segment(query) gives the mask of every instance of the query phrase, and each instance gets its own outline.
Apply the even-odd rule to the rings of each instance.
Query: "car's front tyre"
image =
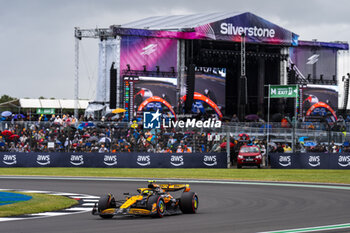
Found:
[[[196,210],[197,212],[199,202],[198,201],[198,196],[193,192],[184,192],[181,197],[180,200],[180,208],[183,213],[196,213]]]
[[[100,213],[107,209],[115,207],[115,198],[110,194],[106,194],[108,195],[101,196],[98,203],[98,210]],[[100,214],[100,217],[103,218],[112,218],[113,216],[113,214]]]
[[[150,215],[151,217],[162,218],[164,216],[165,210],[166,208],[165,203],[162,197],[160,196],[151,196],[148,198],[147,205],[147,209],[151,211],[153,210],[153,205],[156,204],[156,211]]]

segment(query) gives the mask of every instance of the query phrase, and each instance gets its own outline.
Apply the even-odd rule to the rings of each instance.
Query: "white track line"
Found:
[[[41,216],[45,216],[43,217],[48,216],[46,217],[57,216],[66,215],[66,213],[62,212],[44,212],[42,213],[30,214],[30,216],[35,216],[33,217],[38,216],[38,217]]]
[[[83,203],[82,206],[90,206],[92,207],[96,204],[94,203]]]
[[[90,211],[93,209],[90,207],[91,208],[87,207],[83,208],[85,207],[74,207],[72,208],[65,209],[65,211],[83,211],[88,212],[86,211]]]

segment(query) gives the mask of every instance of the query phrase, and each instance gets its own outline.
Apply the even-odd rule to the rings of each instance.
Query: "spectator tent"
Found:
[[[20,111],[27,111],[33,113],[44,114],[48,114],[62,112],[63,109],[67,110],[71,110],[75,109],[74,100],[60,99],[17,99],[11,101],[0,104],[0,110],[3,110],[9,108],[14,108],[18,109],[18,113]],[[78,109],[82,109],[84,110],[87,108],[89,100],[79,100],[78,103]]]

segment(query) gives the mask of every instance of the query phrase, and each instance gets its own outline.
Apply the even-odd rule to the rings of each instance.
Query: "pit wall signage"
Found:
[[[350,153],[338,153],[340,154],[332,153],[273,153],[269,155],[271,164],[271,168],[286,169],[350,169]]]
[[[132,153],[64,153],[60,152],[54,153],[14,153],[0,152],[0,167],[101,167],[106,168],[110,167],[119,168],[227,168],[227,157],[226,153]]]

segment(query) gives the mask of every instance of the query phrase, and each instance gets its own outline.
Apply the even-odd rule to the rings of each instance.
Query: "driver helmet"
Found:
[[[149,190],[145,190],[141,193],[144,195],[149,195],[150,191],[149,193]]]

